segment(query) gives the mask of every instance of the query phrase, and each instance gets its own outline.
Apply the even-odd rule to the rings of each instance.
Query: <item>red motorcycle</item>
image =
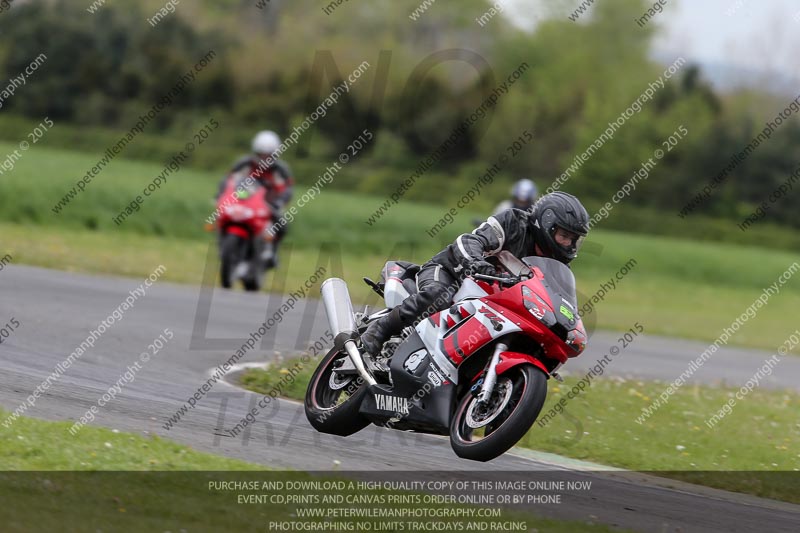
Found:
[[[257,180],[252,178],[246,173],[234,173],[228,178],[224,190],[217,200],[216,223],[219,235],[220,271],[221,284],[225,288],[231,288],[237,280],[241,280],[246,291],[257,291],[261,289],[264,272],[273,265],[275,252],[274,237],[269,231],[272,215],[271,208],[265,197],[265,187]]]
[[[465,279],[450,307],[423,320],[385,343],[376,364],[366,366],[360,352],[360,335],[370,323],[389,312],[388,308],[372,315],[354,314],[345,282],[336,278],[326,280],[320,289],[335,343],[314,372],[306,392],[305,409],[308,420],[318,431],[344,436],[357,432],[371,423],[395,429],[447,435],[457,456],[485,462],[505,453],[529,430],[543,407],[550,375],[560,380],[556,370],[569,359],[583,352],[588,338],[578,311],[575,282],[571,269],[556,260],[538,257],[518,259],[504,251],[498,259],[512,277],[506,278],[475,274]],[[395,306],[417,289],[413,282],[418,266],[410,263],[389,261],[383,269],[381,283],[364,280],[384,297],[387,307]]]

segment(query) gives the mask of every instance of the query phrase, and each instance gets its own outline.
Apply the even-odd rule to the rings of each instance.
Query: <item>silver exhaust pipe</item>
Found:
[[[361,355],[354,341],[358,338],[358,330],[352,305],[346,283],[340,278],[329,278],[321,284],[321,295],[327,316],[331,332],[334,337],[334,344],[337,349],[346,351],[363,380],[370,385],[377,384],[374,378],[366,369]]]
[[[334,341],[337,348],[342,349],[346,340],[357,338],[358,334],[354,311],[351,302],[347,285],[341,278],[329,278],[321,284],[321,294],[331,331],[334,336]]]

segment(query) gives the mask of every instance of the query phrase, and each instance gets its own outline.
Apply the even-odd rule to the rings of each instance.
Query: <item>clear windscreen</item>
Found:
[[[256,178],[251,178],[248,172],[240,172],[234,175],[234,183],[235,189],[234,193],[235,197],[241,200],[244,200],[257,193],[261,186]]]
[[[573,311],[577,309],[576,283],[575,278],[571,270],[565,265],[559,261],[553,259],[534,256],[522,258],[522,262],[529,266],[539,268],[543,273],[545,277],[544,284],[553,292],[559,295],[573,307]]]
[[[496,256],[501,265],[510,273],[516,276],[522,275],[529,272],[529,267],[509,251],[503,250]]]

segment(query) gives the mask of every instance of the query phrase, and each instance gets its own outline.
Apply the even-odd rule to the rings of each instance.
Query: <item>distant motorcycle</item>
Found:
[[[371,423],[400,430],[449,435],[452,448],[459,457],[485,462],[501,455],[518,442],[532,426],[544,404],[549,376],[561,379],[556,370],[571,357],[581,354],[588,338],[577,309],[575,279],[570,269],[556,260],[531,256],[520,260],[505,251],[498,256],[503,267],[513,275],[509,278],[475,274],[465,279],[449,308],[434,314],[386,342],[377,361],[366,366],[360,351],[360,335],[370,323],[389,312],[389,308],[370,315],[354,314],[344,280],[331,278],[322,283],[322,297],[334,339],[334,347],[325,355],[312,376],[305,397],[305,411],[309,421],[318,431],[344,436],[355,433]],[[385,264],[380,284],[364,278],[383,298],[390,309],[416,290],[414,277],[419,267],[411,263],[390,261]]]
[[[274,263],[275,248],[274,239],[267,231],[271,224],[271,208],[265,197],[264,186],[244,173],[234,173],[228,179],[224,189],[217,201],[217,218],[216,223],[219,235],[220,271],[221,284],[225,288],[231,288],[237,280],[241,280],[245,291],[257,291],[261,288],[264,274]]]

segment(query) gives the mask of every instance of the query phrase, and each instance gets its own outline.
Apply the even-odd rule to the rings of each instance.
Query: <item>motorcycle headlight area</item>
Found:
[[[575,329],[568,332],[566,342],[568,346],[570,346],[575,353],[575,355],[579,355],[586,349],[587,338],[583,330]]]
[[[521,289],[524,306],[533,316],[540,320],[544,320],[548,313],[549,309],[545,302],[528,287],[526,285],[522,285]]]
[[[241,221],[253,218],[254,212],[251,208],[245,206],[239,205],[226,206],[225,211],[226,215],[231,219],[235,221]]]

